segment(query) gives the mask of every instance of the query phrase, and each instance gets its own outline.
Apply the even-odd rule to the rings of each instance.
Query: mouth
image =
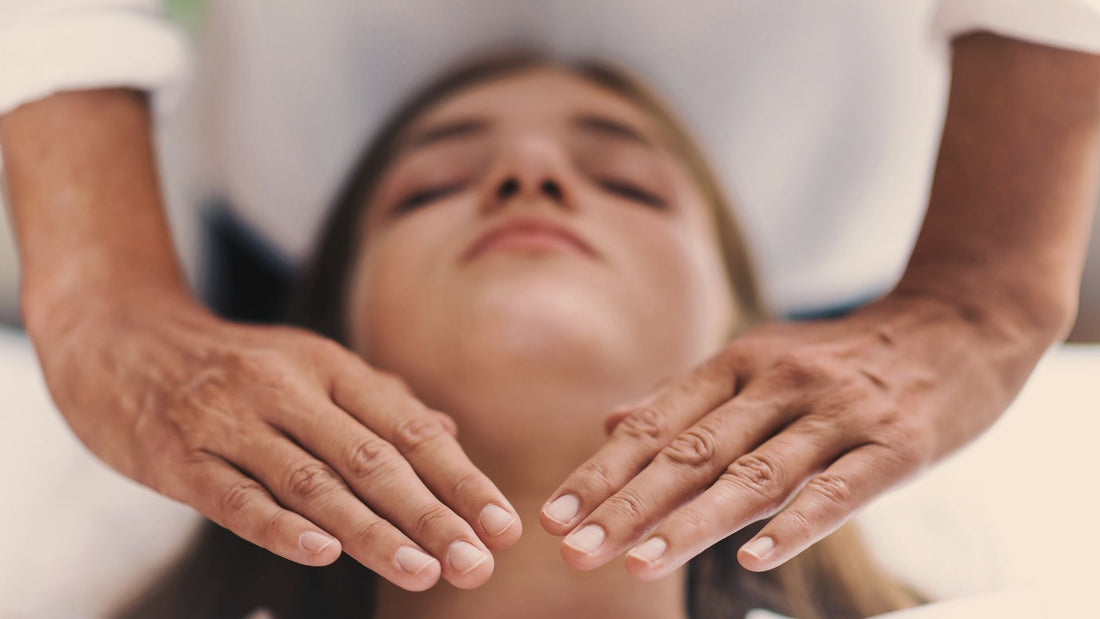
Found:
[[[511,251],[532,253],[555,252],[577,253],[590,258],[597,258],[598,254],[588,243],[564,226],[543,218],[527,216],[517,216],[509,219],[481,234],[462,255],[460,262],[468,262],[489,252],[498,251]]]

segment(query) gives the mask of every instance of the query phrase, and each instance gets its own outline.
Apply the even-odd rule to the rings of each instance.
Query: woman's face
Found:
[[[413,122],[369,203],[351,281],[348,317],[352,346],[374,366],[396,372],[416,388],[458,375],[488,358],[499,364],[530,361],[580,372],[632,372],[663,377],[690,367],[716,350],[736,320],[710,210],[680,158],[670,148],[658,123],[626,99],[562,69],[537,68],[469,87],[435,105]]]

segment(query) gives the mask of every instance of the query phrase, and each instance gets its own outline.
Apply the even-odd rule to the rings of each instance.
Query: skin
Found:
[[[189,294],[173,254],[157,191],[146,104],[142,96],[126,91],[94,91],[58,95],[5,115],[0,122],[9,192],[22,258],[24,323],[35,346],[50,393],[72,430],[84,445],[114,469],[164,495],[187,504],[243,538],[297,563],[325,566],[346,552],[384,577],[414,591],[430,587],[442,576],[458,587],[475,587],[489,577],[491,565],[466,573],[432,559],[424,566],[405,554],[407,569],[397,560],[398,547],[418,544],[389,533],[392,527],[361,500],[380,465],[410,467],[399,452],[429,445],[446,460],[410,458],[418,476],[406,475],[405,485],[439,489],[442,500],[408,506],[390,517],[428,526],[439,513],[460,520],[466,538],[479,550],[506,548],[519,537],[518,527],[495,537],[479,521],[480,510],[491,502],[515,515],[505,496],[466,457],[454,439],[455,422],[415,400],[400,379],[366,366],[360,358],[333,342],[296,328],[242,326],[216,318]],[[450,490],[462,487],[462,501]]]
[[[633,547],[643,534],[654,554],[635,549],[626,559],[626,569],[641,579],[660,578],[718,540],[754,520],[772,519],[737,555],[743,567],[763,571],[783,563],[835,529],[874,497],[970,442],[1000,416],[1049,344],[1064,337],[1073,321],[1091,214],[1096,201],[1100,112],[1100,57],[1026,44],[990,35],[973,35],[955,42],[950,102],[927,216],[904,278],[889,295],[838,321],[766,325],[747,334],[692,372],[609,417],[610,441],[563,482],[550,499],[569,494],[579,497],[579,514],[561,523],[544,510],[540,521],[549,532],[563,535],[592,525],[605,530],[606,542],[593,552],[583,552],[566,537],[561,550],[567,563],[582,570],[594,569]]]
[[[418,119],[406,137],[407,146],[384,176],[368,212],[352,284],[349,318],[353,346],[372,366],[399,374],[425,403],[454,417],[466,452],[515,504],[520,518],[534,521],[546,496],[573,467],[603,443],[602,412],[643,393],[663,378],[683,373],[717,351],[736,320],[711,212],[678,156],[662,145],[662,131],[646,114],[618,96],[562,70],[540,69],[474,86],[441,103]],[[581,578],[558,558],[556,539],[541,531],[531,531],[497,558],[494,578],[472,593],[444,587],[413,595],[382,582],[379,592],[379,617],[616,616],[683,617],[683,570],[649,588],[617,565]],[[526,216],[564,225],[592,246],[595,256],[567,249],[524,246],[494,248],[467,261],[465,251],[488,229]],[[635,198],[622,185],[659,195],[662,207]],[[432,534],[449,543],[456,535],[442,522]],[[607,129],[611,122],[630,129],[647,143]],[[406,199],[426,192],[435,197],[408,209]],[[421,135],[448,135],[423,145]],[[603,124],[578,122],[582,118],[599,118]],[[480,128],[460,131],[443,129],[472,125]]]
[[[903,280],[889,296],[840,321],[760,327],[632,407],[623,407],[604,419],[608,442],[576,458],[578,465],[546,499],[579,494],[580,512],[562,525],[540,512],[540,524],[555,536],[597,523],[608,539],[593,555],[566,544],[560,548],[568,566],[593,571],[651,536],[667,540],[669,550],[657,560],[626,557],[625,568],[639,579],[659,579],[746,520],[776,514],[760,535],[776,542],[771,553],[742,551],[738,558],[748,569],[769,569],[797,554],[876,496],[971,440],[998,418],[1046,347],[1064,335],[1073,317],[1089,221],[1095,198],[1100,105],[1100,58],[978,34],[955,41],[950,103],[927,218]],[[340,481],[310,473],[322,459],[350,486],[357,486],[354,456],[376,436],[409,449],[420,440],[442,445],[456,426],[411,396],[399,381],[322,338],[287,328],[246,327],[218,320],[192,298],[179,272],[163,216],[144,99],[129,91],[62,92],[0,117],[7,190],[21,251],[23,315],[52,395],[73,431],[94,454],[130,478],[191,506],[247,539],[300,564],[323,565],[348,552],[405,590],[424,589],[443,577],[456,586],[477,587],[489,578],[485,567],[465,580],[434,565],[417,576],[401,573],[392,560],[399,539],[376,545],[372,532],[389,531],[380,516],[357,528],[338,514],[366,508]],[[415,471],[429,486],[448,487],[463,479],[478,498],[510,508],[501,491],[458,456],[457,442],[446,465],[420,465]],[[517,542],[518,530],[497,541],[482,528],[470,504],[445,501],[488,548],[499,550]],[[275,430],[300,439],[309,433],[310,454],[271,449],[282,437]],[[340,541],[314,552],[299,543],[304,531],[335,536]],[[705,492],[682,507],[654,498],[683,496],[693,489]],[[693,464],[710,445],[715,455],[707,466]]]

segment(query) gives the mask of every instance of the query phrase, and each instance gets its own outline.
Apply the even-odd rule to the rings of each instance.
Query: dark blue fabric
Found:
[[[255,323],[270,323],[282,320],[287,310],[295,277],[295,267],[281,257],[277,250],[239,219],[223,204],[216,203],[205,211],[202,219],[203,235],[203,288],[201,293],[206,304],[215,312],[224,318],[237,321]]]

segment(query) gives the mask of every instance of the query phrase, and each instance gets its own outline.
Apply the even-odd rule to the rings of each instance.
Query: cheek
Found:
[[[722,340],[732,325],[734,311],[728,284],[716,241],[711,238],[709,229],[701,229],[698,221],[687,219],[652,221],[631,221],[621,218],[617,222],[624,251],[621,257],[623,272],[627,273],[636,302],[646,304],[642,314],[651,325],[669,337],[691,345],[693,349],[710,354]]]
[[[437,290],[453,235],[447,232],[454,229],[449,223],[425,213],[392,224],[376,234],[368,235],[352,276],[348,326],[353,348],[368,361],[384,367],[397,348],[398,338],[410,332],[409,326],[440,318],[439,306],[432,297],[433,290]]]

